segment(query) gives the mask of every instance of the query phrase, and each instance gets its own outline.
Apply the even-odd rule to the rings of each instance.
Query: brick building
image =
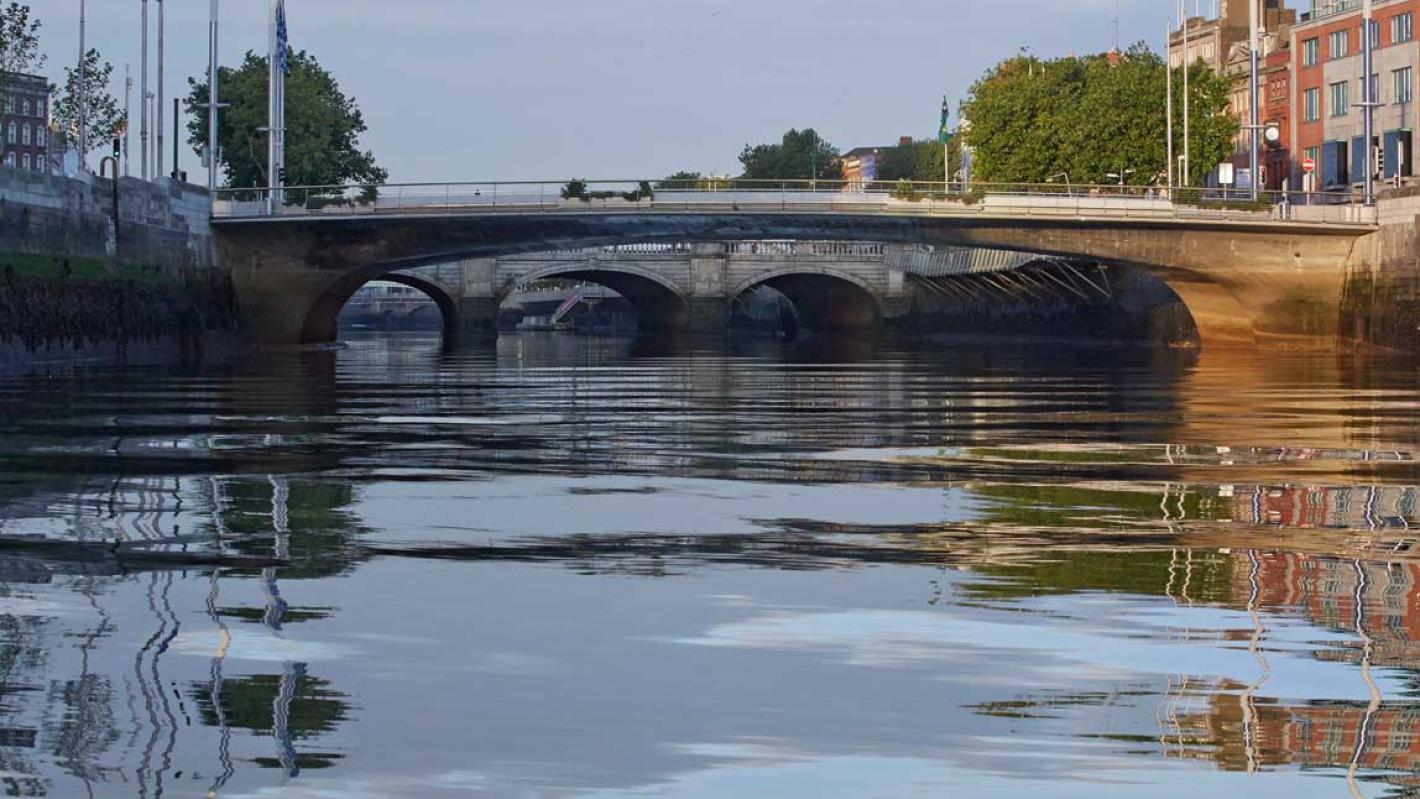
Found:
[[[1305,180],[1297,170],[1293,184],[1308,190],[1349,190],[1363,182],[1368,163],[1382,158],[1378,178],[1403,181],[1413,176],[1413,133],[1418,118],[1414,98],[1416,69],[1420,58],[1414,36],[1415,17],[1420,16],[1420,0],[1374,0],[1372,31],[1374,58],[1371,80],[1375,102],[1380,104],[1374,111],[1374,137],[1369,149],[1363,140],[1363,112],[1355,105],[1362,101],[1362,4],[1357,0],[1314,0],[1292,31],[1293,113],[1292,142],[1299,161],[1309,157],[1317,163],[1317,175]]]
[[[49,154],[51,134],[49,126],[50,98],[50,85],[43,77],[25,74],[0,75],[0,163],[6,167],[37,172],[49,172],[51,168]]]

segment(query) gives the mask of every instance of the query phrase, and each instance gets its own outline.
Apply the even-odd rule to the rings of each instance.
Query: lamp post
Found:
[[[150,156],[148,108],[149,91],[148,86],[148,0],[141,0],[141,12],[140,16],[142,29],[141,36],[140,95],[140,177],[145,181],[150,178],[149,160]]]
[[[816,130],[810,129],[811,138],[810,139],[810,151],[811,171],[810,184],[811,192],[816,191],[817,179],[817,137]]]
[[[78,134],[77,138],[79,169],[81,173],[86,171],[87,137],[87,111],[88,93],[86,67],[86,0],[80,0],[79,43],[77,116],[78,122]]]
[[[164,115],[165,95],[164,88],[165,8],[163,0],[157,0],[157,82],[155,112],[155,133],[156,137],[154,178],[164,177]]]
[[[1364,4],[1362,34],[1363,38],[1363,72],[1362,81],[1364,158],[1364,200],[1366,204],[1373,204],[1375,200],[1373,147],[1375,98],[1372,91],[1373,47],[1372,27],[1373,23],[1373,0],[1365,0]]]
[[[216,199],[218,160],[218,116],[220,108],[218,90],[219,0],[211,0],[209,27],[209,54],[208,73],[209,81],[207,162],[208,168],[208,185],[209,197],[214,203]]]
[[[1259,17],[1259,0],[1249,0],[1250,33],[1249,114],[1249,141],[1250,145],[1249,160],[1251,193],[1251,200],[1256,201],[1259,195],[1259,107],[1258,75],[1259,67],[1260,32]]]
[[[1168,176],[1168,187],[1171,193],[1174,185],[1175,167],[1174,149],[1173,76],[1173,65],[1171,51],[1171,44],[1174,22],[1170,19],[1164,50],[1166,57],[1166,125],[1167,147],[1166,163]]]

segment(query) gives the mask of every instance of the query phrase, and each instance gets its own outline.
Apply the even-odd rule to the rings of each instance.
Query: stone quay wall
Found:
[[[113,181],[101,178],[75,179],[29,173],[0,167],[0,250],[62,256],[98,258],[120,265],[140,266],[175,278],[189,272],[211,270],[214,264],[209,218],[209,200],[205,189],[169,180],[150,183],[131,178],[118,179],[118,225],[113,222]]]
[[[1355,340],[1394,349],[1420,350],[1420,189],[1410,188],[1387,193],[1378,203],[1379,231],[1356,244],[1358,248],[1347,271],[1342,304],[1342,333]]]
[[[130,363],[187,360],[240,349],[239,318],[229,277],[215,266],[206,191],[172,181],[150,183],[128,178],[118,180],[118,224],[113,221],[113,181],[97,178],[84,180],[31,174],[0,167],[0,371],[66,362]]]

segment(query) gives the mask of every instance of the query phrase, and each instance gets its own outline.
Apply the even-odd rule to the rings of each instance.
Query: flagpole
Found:
[[[157,0],[157,91],[155,111],[155,134],[156,138],[155,159],[155,178],[160,179],[165,176],[164,163],[164,116],[165,94],[164,78],[165,22],[165,6],[163,0]]]
[[[280,204],[279,194],[281,182],[284,98],[283,94],[284,72],[281,66],[284,60],[283,45],[279,29],[281,17],[283,13],[282,0],[269,0],[269,59],[268,158],[268,211],[274,214]]]
[[[1171,196],[1175,183],[1174,179],[1177,166],[1174,160],[1174,118],[1173,95],[1173,70],[1171,50],[1171,43],[1173,28],[1170,20],[1165,46],[1166,62],[1166,113],[1167,145],[1166,149],[1168,184]]]

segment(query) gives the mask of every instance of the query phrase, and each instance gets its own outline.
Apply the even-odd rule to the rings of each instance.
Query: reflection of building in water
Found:
[[[1232,499],[1234,519],[1251,523],[1306,528],[1360,529],[1394,528],[1407,529],[1415,525],[1417,490],[1414,486],[1330,487],[1259,487],[1248,490],[1235,490]]]
[[[1253,771],[1259,767],[1289,765],[1346,769],[1353,788],[1358,770],[1420,773],[1420,704],[1385,702],[1370,670],[1376,666],[1415,671],[1420,661],[1420,564],[1390,563],[1290,553],[1237,552],[1231,555],[1235,563],[1229,605],[1248,607],[1257,625],[1256,642],[1265,634],[1259,611],[1299,612],[1316,625],[1357,636],[1355,644],[1314,650],[1315,659],[1355,665],[1356,681],[1369,689],[1371,701],[1318,701],[1292,706],[1252,696],[1234,681],[1171,681],[1166,713],[1161,714],[1161,742],[1168,756],[1212,760],[1224,769]],[[1420,777],[1405,777],[1403,783],[1420,787]]]
[[[1258,702],[1249,734],[1237,696],[1219,692],[1222,686],[1210,684],[1193,688],[1213,692],[1199,709],[1171,714],[1166,720],[1162,738],[1166,756],[1211,761],[1228,771],[1244,771],[1255,765],[1345,768],[1355,765],[1368,770],[1420,772],[1420,704],[1387,705],[1372,713],[1365,702],[1338,702],[1288,706]],[[1250,742],[1254,751],[1250,761],[1248,747]]]

